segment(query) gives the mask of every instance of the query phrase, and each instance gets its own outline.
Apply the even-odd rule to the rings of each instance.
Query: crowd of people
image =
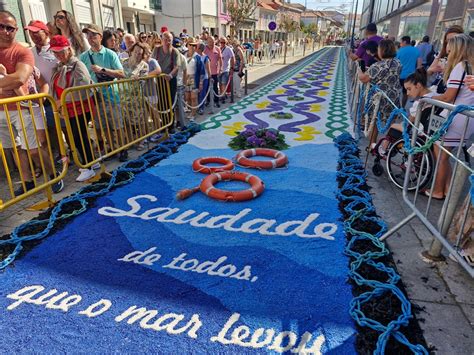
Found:
[[[351,59],[358,62],[359,66],[358,77],[361,82],[375,84],[385,93],[380,102],[381,119],[386,121],[395,107],[405,108],[409,110],[410,119],[414,121],[418,103],[421,98],[429,98],[456,105],[474,105],[474,78],[472,70],[474,66],[474,42],[473,33],[465,34],[461,26],[453,26],[448,28],[444,35],[441,49],[438,51],[426,35],[419,44],[414,43],[409,36],[403,36],[398,43],[392,38],[383,38],[377,34],[377,28],[375,24],[368,24],[365,32],[366,38],[360,42],[354,52],[350,54]],[[460,145],[460,141],[467,141],[474,133],[474,119],[468,119],[464,114],[457,114],[444,136],[444,147],[449,150]],[[433,191],[425,190],[425,194],[435,199],[444,199],[448,192],[450,182],[451,170],[448,154],[442,152],[437,143],[434,147],[435,157],[441,157],[435,185]],[[374,125],[370,140],[371,146],[375,145],[377,137],[377,125]],[[449,112],[445,109],[440,115],[447,117]],[[394,124],[392,128],[401,129],[399,125]]]
[[[98,25],[90,24],[81,29],[72,14],[64,9],[54,15],[54,22],[46,24],[38,20],[31,21],[25,29],[34,46],[27,48],[15,39],[18,29],[16,17],[8,11],[0,11],[0,98],[18,97],[33,93],[45,93],[54,98],[60,111],[76,118],[69,120],[74,141],[80,160],[85,164],[93,161],[93,148],[87,132],[93,122],[95,126],[112,127],[107,143],[112,149],[119,147],[116,130],[131,122],[124,122],[127,118],[137,120],[136,115],[128,114],[127,100],[134,100],[133,95],[118,98],[117,86],[103,87],[102,99],[105,103],[92,105],[86,92],[81,101],[74,99],[72,95],[66,96],[66,107],[61,107],[61,95],[68,88],[129,78],[135,79],[155,74],[163,74],[170,87],[172,102],[182,99],[185,103],[175,106],[186,109],[176,111],[180,128],[204,113],[204,108],[212,101],[218,107],[227,100],[232,89],[236,97],[242,97],[242,81],[247,58],[260,58],[262,45],[259,40],[242,43],[235,38],[211,36],[207,30],[198,36],[189,35],[185,29],[177,36],[163,26],[160,32],[140,33],[136,36],[121,29],[103,31]],[[55,155],[59,155],[59,145],[51,103],[43,101],[44,113],[31,111],[31,101],[23,106],[12,104],[8,106],[8,113],[0,107],[0,139],[5,151],[12,151],[15,146],[18,152],[18,165],[23,183],[14,193],[19,195],[35,187],[34,179],[43,173],[40,168],[41,162],[52,180],[57,174],[48,151],[49,142]],[[76,181],[86,181],[95,176],[95,172],[100,166],[96,164],[87,169],[81,169]],[[60,181],[51,187],[56,194],[64,188],[64,182]],[[128,151],[122,150],[118,157],[120,161],[128,160]],[[98,151],[103,150],[104,143],[99,136]],[[144,149],[144,141],[134,147],[138,150]],[[66,134],[64,120],[60,120],[62,128]],[[46,117],[46,124],[42,124],[42,116]],[[29,156],[33,159],[33,169]]]

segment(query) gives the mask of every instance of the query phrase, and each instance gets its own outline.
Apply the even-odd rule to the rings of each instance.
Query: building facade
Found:
[[[408,35],[417,40],[421,40],[424,35],[427,35],[434,40],[440,40],[445,30],[452,25],[460,25],[468,32],[474,30],[474,0],[364,0],[363,9],[361,17],[361,31],[369,23],[374,21],[377,25],[381,34],[399,38],[404,35]]]
[[[20,29],[17,35],[17,39],[22,42],[28,42],[29,38],[23,29],[31,20],[40,20],[46,23],[54,20],[54,16],[58,10],[65,10],[72,13],[81,27],[86,24],[93,23],[100,25],[103,29],[112,28],[123,27],[122,6],[121,0],[25,0],[15,1],[13,0],[6,0],[6,9],[14,14],[17,19],[18,25]]]

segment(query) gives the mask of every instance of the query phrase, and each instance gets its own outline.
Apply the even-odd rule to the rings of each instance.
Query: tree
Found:
[[[254,13],[257,7],[255,0],[229,0],[227,4],[227,10],[230,17],[231,32],[231,36],[234,36],[234,34],[239,32],[240,28]]]
[[[287,47],[288,43],[288,33],[293,33],[300,29],[300,26],[298,22],[294,20],[292,16],[289,13],[285,12],[281,14],[280,18],[280,22],[279,26],[281,30],[285,33],[285,38],[284,59],[284,63],[282,64],[286,64]]]
[[[306,43],[307,39],[311,39],[311,40],[314,44],[314,41],[318,31],[318,27],[316,23],[310,23],[306,25],[302,20],[300,24],[301,31],[303,32],[305,36],[305,40],[303,50],[303,56],[305,55],[306,49]],[[314,45],[313,48],[314,50]]]

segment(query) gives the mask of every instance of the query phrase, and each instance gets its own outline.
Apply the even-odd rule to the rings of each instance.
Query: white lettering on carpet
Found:
[[[287,352],[302,354],[321,354],[325,339],[324,334],[320,333],[313,340],[313,333],[305,332],[301,336],[291,331],[278,331],[271,328],[258,328],[254,330],[244,324],[239,324],[241,314],[233,313],[222,326],[218,333],[210,337],[209,341],[226,345],[233,345],[245,348],[259,349],[263,348],[280,353]],[[136,323],[141,329],[159,332],[163,331],[170,335],[178,335],[183,334],[192,339],[199,339],[199,331],[205,324],[200,318],[199,314],[194,314],[190,317],[179,313],[161,313],[157,310],[133,305],[122,311],[118,311],[113,319],[117,323],[121,323],[131,326]],[[26,304],[42,306],[48,311],[59,310],[67,313],[75,306],[79,306],[82,300],[82,296],[75,294],[69,295],[69,292],[59,292],[55,289],[47,290],[43,285],[32,285],[23,288],[6,296],[6,297],[15,301],[6,308],[10,311],[16,311],[21,304]],[[91,318],[98,317],[113,309],[113,302],[103,298],[76,313]]]
[[[266,219],[260,218],[248,219],[248,215],[252,212],[252,209],[246,208],[235,214],[211,216],[209,212],[204,211],[199,213],[194,210],[188,210],[181,212],[180,208],[160,207],[153,208],[142,211],[142,207],[138,201],[141,199],[156,203],[158,199],[152,195],[138,195],[128,199],[127,202],[131,209],[127,211],[118,208],[106,206],[99,209],[98,213],[104,216],[137,218],[146,221],[153,220],[163,223],[170,223],[180,225],[188,224],[188,225],[199,228],[218,229],[223,229],[230,232],[257,233],[264,236],[290,236],[295,235],[301,238],[320,238],[328,240],[334,240],[333,234],[337,231],[336,223],[325,223],[313,224],[319,217],[320,213],[311,213],[303,220],[295,220],[279,223],[274,219]],[[308,234],[307,231],[313,223],[312,233]],[[241,222],[241,226],[236,226],[237,222]]]

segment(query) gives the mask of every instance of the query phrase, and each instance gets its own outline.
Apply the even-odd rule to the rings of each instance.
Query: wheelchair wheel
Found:
[[[380,163],[374,163],[373,168],[372,166],[372,171],[374,175],[378,177],[382,175],[384,171],[383,168]]]
[[[407,169],[409,155],[404,146],[404,142],[403,138],[393,143],[389,150],[386,162],[387,173],[391,181],[402,190]],[[412,164],[409,175],[408,190],[410,191],[415,190],[418,186],[421,190],[430,182],[434,169],[434,159],[432,151],[430,149],[424,153],[418,153],[414,155]],[[419,147],[423,145],[423,141],[417,139],[416,146]]]

